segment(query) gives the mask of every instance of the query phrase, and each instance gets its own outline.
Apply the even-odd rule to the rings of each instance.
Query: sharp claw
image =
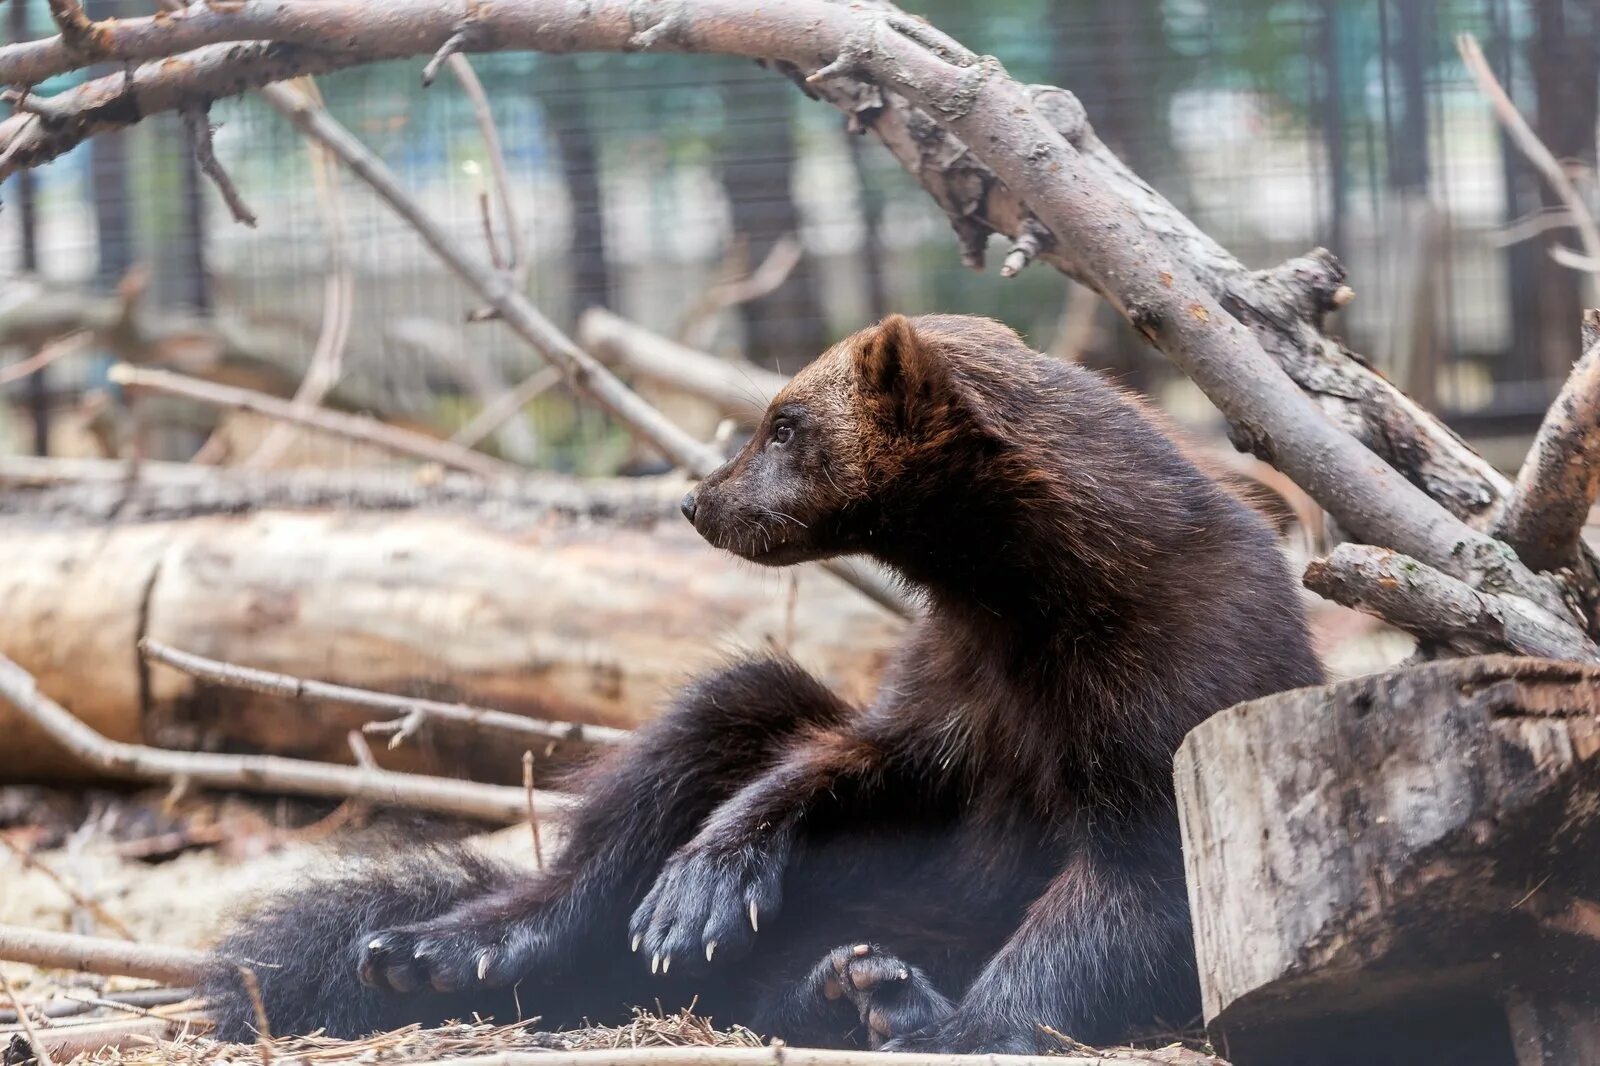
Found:
[[[853,954],[859,957],[868,955],[871,950],[870,945],[864,943],[855,945],[852,949]]]
[[[901,981],[905,981],[909,979],[909,973],[907,969],[901,968],[897,973],[897,979]]]
[[[758,916],[758,908],[755,901],[751,901],[749,905],[749,919],[753,931],[759,931]]]
[[[670,954],[663,957],[661,971],[664,975],[667,973],[670,967],[671,958]]]
[[[476,971],[477,979],[481,982],[486,980],[492,957],[492,951],[486,950],[480,954],[477,962]]]
[[[368,943],[367,950],[374,951],[381,949],[384,943],[383,938],[379,937],[373,939]]]
[[[711,940],[706,943],[705,950],[705,958],[708,963],[712,961],[713,955],[717,945],[717,940]]]
[[[637,953],[642,943],[642,934],[637,934],[632,937],[631,944],[631,950],[633,953]]]
[[[659,972],[660,960],[660,954],[652,954],[651,969],[652,974],[655,974]]]

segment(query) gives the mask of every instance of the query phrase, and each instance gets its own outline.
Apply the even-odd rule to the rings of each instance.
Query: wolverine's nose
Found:
[[[680,508],[684,516],[692,523],[694,519],[696,511],[696,497],[695,492],[691,491],[684,495],[680,504]]]

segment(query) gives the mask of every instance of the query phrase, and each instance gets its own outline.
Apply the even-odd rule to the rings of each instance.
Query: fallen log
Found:
[[[1535,1065],[1600,1061],[1600,681],[1597,666],[1505,657],[1484,657],[1413,666],[1336,685],[1287,692],[1230,708],[1194,729],[1178,753],[1175,769],[1207,1027],[1218,1048],[1234,1063],[1349,1063],[1351,1033],[1369,1034],[1356,1058],[1365,1063],[1436,1062]]]
[[[629,728],[650,717],[686,678],[740,649],[784,648],[851,699],[865,699],[904,623],[823,574],[781,574],[752,568],[707,547],[675,512],[680,484],[612,482],[595,486],[554,478],[499,489],[449,475],[423,480],[395,471],[326,474],[211,473],[150,465],[133,485],[119,480],[122,464],[74,464],[77,481],[9,460],[0,465],[0,486],[15,486],[1,504],[0,651],[37,678],[41,690],[109,739],[173,748],[263,752],[349,763],[346,734],[372,718],[371,710],[219,687],[139,657],[143,637],[227,663],[388,693],[501,710],[548,720]],[[430,727],[379,761],[386,767],[520,783],[522,744],[460,728]],[[73,772],[76,762],[0,707],[0,775],[42,777]]]

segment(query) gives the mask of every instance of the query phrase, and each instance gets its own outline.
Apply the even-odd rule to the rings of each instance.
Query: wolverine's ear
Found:
[[[945,377],[938,355],[920,338],[907,316],[896,313],[885,318],[875,327],[863,332],[854,352],[855,365],[861,383],[867,393],[878,401],[885,414],[904,424],[910,424],[918,412],[937,402]]]

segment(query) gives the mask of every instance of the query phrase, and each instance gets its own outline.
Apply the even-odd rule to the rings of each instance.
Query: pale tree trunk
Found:
[[[404,471],[196,477],[158,464],[132,490],[111,476],[50,485],[0,473],[9,503],[1,520],[0,652],[37,676],[41,689],[107,737],[168,747],[257,751],[349,762],[345,733],[373,716],[346,708],[212,688],[164,667],[142,664],[135,648],[142,637],[207,657],[301,677],[516,712],[544,719],[630,727],[654,715],[686,679],[737,652],[786,650],[853,701],[866,700],[904,622],[823,574],[779,577],[709,549],[675,511],[682,482],[587,484],[552,478],[498,490],[456,476],[429,490]],[[381,760],[395,768],[464,771],[486,780],[518,781],[522,748],[510,752],[503,738],[439,726]],[[36,733],[15,734],[11,709],[0,703],[0,776],[71,773],[74,764]]]

